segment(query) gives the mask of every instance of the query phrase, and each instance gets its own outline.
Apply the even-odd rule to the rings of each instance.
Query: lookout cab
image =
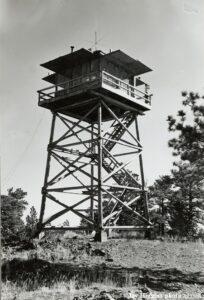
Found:
[[[96,100],[96,95],[104,96],[109,103],[114,106],[114,110],[118,116],[122,115],[125,109],[129,109],[136,112],[142,113],[151,109],[151,96],[149,92],[149,85],[142,81],[140,76],[145,73],[151,71],[151,69],[138,60],[132,58],[120,50],[115,51],[105,54],[101,51],[96,51],[92,52],[83,48],[42,64],[42,66],[52,71],[53,73],[43,78],[46,81],[52,84],[52,85],[39,91],[39,106],[55,111],[75,117],[83,116],[90,108]],[[109,119],[109,113],[103,113],[103,120]],[[94,121],[96,114],[89,115],[89,120]]]
[[[111,230],[148,230],[152,225],[149,218],[142,157],[142,147],[139,135],[138,117],[151,109],[151,96],[148,85],[141,79],[141,75],[152,70],[141,62],[130,57],[120,50],[114,51],[106,54],[101,51],[90,51],[83,48],[47,62],[40,65],[53,72],[43,79],[52,85],[38,91],[38,102],[39,106],[50,110],[53,114],[49,141],[44,183],[42,190],[42,200],[38,228],[37,232],[50,229],[75,230],[96,230],[96,240],[103,241],[106,233]],[[84,221],[87,226],[68,227],[64,226],[52,228],[46,226],[68,212],[74,213]],[[56,211],[50,216],[45,217],[47,199],[62,207],[62,211]],[[64,133],[62,129],[56,131],[57,139],[55,135],[55,127],[63,122]],[[54,161],[61,170],[50,167]],[[131,162],[135,169],[137,160],[137,170],[131,170]],[[78,200],[72,196],[77,194]]]

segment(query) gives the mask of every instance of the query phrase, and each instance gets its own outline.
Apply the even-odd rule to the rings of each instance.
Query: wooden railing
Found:
[[[49,102],[63,96],[74,93],[76,91],[78,91],[84,87],[89,87],[94,84],[98,83],[100,87],[102,83],[103,84],[114,89],[114,92],[119,94],[119,93],[141,101],[144,103],[151,105],[151,96],[146,92],[144,92],[135,87],[116,77],[104,71],[100,72],[90,73],[86,75],[78,77],[72,80],[67,81],[54,85],[44,88],[38,91],[39,97],[39,103],[44,102]],[[148,87],[145,83],[145,88]]]
[[[98,72],[94,72],[83,76],[78,77],[74,79],[67,81],[54,85],[42,89],[38,91],[39,97],[39,103],[46,101],[47,102],[51,101],[59,97],[73,93],[75,91],[79,90],[79,88],[85,86],[89,86],[94,83],[95,83],[100,80],[100,73]]]
[[[102,73],[102,81],[103,83],[108,85],[116,90],[115,92],[117,93],[117,91],[118,90],[122,92],[125,95],[127,95],[138,100],[141,100],[146,103],[150,105],[151,105],[151,96],[153,95],[150,95],[146,92],[144,92],[120,79],[104,71]],[[146,90],[148,90],[148,85],[144,83],[145,89]]]

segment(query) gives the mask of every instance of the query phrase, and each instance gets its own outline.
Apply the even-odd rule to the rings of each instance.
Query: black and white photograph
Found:
[[[1,242],[1,300],[115,300],[184,299],[204,300],[204,33],[204,0],[0,0],[0,123]]]

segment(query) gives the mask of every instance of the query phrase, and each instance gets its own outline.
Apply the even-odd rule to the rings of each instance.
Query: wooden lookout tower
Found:
[[[64,230],[68,229],[95,230],[97,240],[103,240],[104,233],[108,230],[129,230],[146,229],[152,227],[149,218],[147,200],[147,193],[145,185],[142,156],[142,146],[139,135],[138,122],[138,117],[143,115],[151,109],[151,98],[148,85],[141,80],[141,75],[152,70],[138,60],[132,58],[120,50],[114,51],[106,54],[101,51],[92,52],[83,48],[75,52],[73,48],[70,53],[40,65],[53,72],[42,79],[53,84],[38,91],[39,99],[38,105],[52,111],[52,121],[48,149],[44,183],[42,190],[42,201],[38,228],[38,232],[49,229],[46,225],[68,212],[72,212],[82,219],[79,227],[59,227]],[[46,208],[50,201],[57,203],[61,209],[45,219]],[[51,176],[51,169],[54,162],[58,165]],[[61,129],[57,130],[58,125]]]

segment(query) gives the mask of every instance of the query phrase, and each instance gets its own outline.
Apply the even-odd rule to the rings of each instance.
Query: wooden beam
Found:
[[[104,229],[108,229],[123,230],[144,230],[150,228],[152,228],[152,226],[148,225],[150,226],[104,226]]]
[[[119,213],[121,213],[122,209],[121,207],[119,210],[111,212],[110,214],[103,219],[104,224],[111,218]],[[124,203],[129,206],[130,205],[136,201],[141,197],[139,196],[136,197],[131,200],[127,202],[125,201]]]
[[[136,138],[135,137],[129,130],[120,120],[110,108],[111,107],[108,107],[102,100],[102,102],[105,107],[109,112],[118,122],[128,133],[134,140],[137,144],[138,145],[142,148],[142,146],[139,140]]]
[[[120,107],[127,111],[132,111],[138,114],[144,115],[143,114],[143,112],[138,110],[127,104],[125,104],[118,100],[113,99],[113,98],[106,95],[105,97],[102,93],[101,93],[94,91],[90,92],[94,95],[96,95],[103,98],[103,99],[111,104],[112,104],[117,107]]]
[[[46,167],[44,181],[44,187],[48,185],[47,184],[49,176],[50,170],[51,154],[51,150],[48,146],[47,160],[46,163]],[[39,221],[40,227],[42,224],[44,215],[45,207],[46,198],[46,194],[42,189],[42,199],[40,212]],[[52,120],[51,129],[50,133],[49,144],[51,144],[53,140],[54,134],[55,125],[56,119],[56,115],[57,114],[53,113]]]
[[[58,200],[53,196],[49,194],[47,194],[47,197],[51,199],[53,201],[66,208],[71,211],[75,214],[82,218],[83,219],[84,219],[88,222],[92,224],[94,224],[93,220],[90,219],[84,215],[72,208],[72,206],[70,206],[66,205]]]
[[[137,212],[133,210],[133,209],[123,202],[117,197],[104,188],[102,188],[104,191],[116,200],[123,206],[133,213],[135,215],[150,225],[152,225],[151,222],[142,216]]]
[[[147,202],[148,198],[147,200],[147,193],[145,185],[144,171],[143,164],[142,153],[140,153],[139,156],[140,172],[141,176],[141,180],[143,192],[143,198],[144,208],[147,219],[149,219],[149,212]],[[140,140],[139,131],[137,116],[135,118],[135,127],[136,131],[137,139]]]
[[[137,150],[135,151],[127,152],[115,154],[113,154],[114,157],[118,157],[127,155],[138,154],[142,151],[141,150]]]
[[[77,122],[72,126],[72,130],[73,129],[79,124],[86,119],[86,117],[92,113],[98,106],[97,104],[96,106],[95,106],[81,118],[80,118],[78,122]],[[61,138],[54,142],[54,144],[56,144],[61,141],[62,138],[65,137],[70,130],[69,128],[66,133],[65,131],[65,133]],[[61,115],[57,114],[61,120],[61,117],[62,119]]]
[[[98,230],[101,230],[103,225],[103,216],[102,191],[102,151],[102,111],[102,107],[101,102],[98,107]]]
[[[124,189],[133,190],[139,192],[144,192],[140,189],[135,187],[130,186],[118,185],[104,184],[101,186],[107,187],[119,189]]]
[[[74,164],[77,163],[78,159],[79,161],[81,157],[80,155],[79,157],[77,157],[75,161],[72,163],[70,163],[68,167],[61,171],[49,181],[46,185],[46,186],[51,185],[52,185],[55,180],[60,176],[67,171],[69,171],[69,168],[76,165]],[[88,151],[87,149],[84,154],[88,153]],[[81,169],[83,166],[80,166]],[[56,152],[55,155],[57,155]]]
[[[133,158],[124,163],[120,166],[119,167],[114,169],[103,181],[103,183],[107,181],[108,180],[120,170],[123,169],[135,159]]]
[[[116,144],[119,144],[130,148],[137,149],[141,149],[141,147],[139,147],[130,143],[126,142],[126,143],[116,140],[109,138],[102,138],[105,140],[113,142]]]
[[[70,186],[72,187],[68,187],[54,188],[49,189],[48,187],[47,191],[52,192],[61,192],[69,190],[84,189],[84,186]],[[88,184],[86,188],[88,189],[92,186],[89,185]]]
[[[51,216],[43,222],[44,226],[57,218],[66,213],[69,211],[70,211],[70,207],[69,207],[68,207],[64,209]],[[78,206],[82,204],[87,201],[90,197],[87,197],[79,201],[73,205],[72,204],[71,208],[74,209]]]
[[[73,227],[56,227],[50,226],[52,227],[44,227],[42,231],[56,231],[60,230],[65,231],[70,231],[85,230],[90,230],[90,228],[88,227],[83,226]]]

